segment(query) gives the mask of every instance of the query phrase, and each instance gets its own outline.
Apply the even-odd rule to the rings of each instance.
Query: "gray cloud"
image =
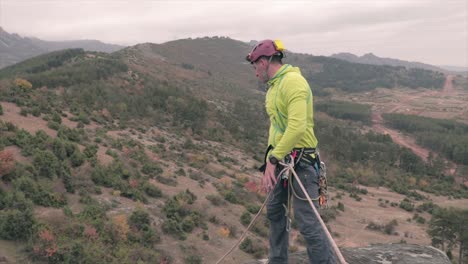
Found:
[[[1,0],[0,24],[8,31],[51,40],[76,39],[93,39],[122,44],[134,44],[144,42],[154,42],[159,43],[179,38],[221,35],[247,41],[252,39],[279,38],[283,40],[290,50],[306,53],[329,55],[333,53],[347,51],[359,54],[372,52],[380,56],[391,57],[437,64],[468,65],[468,35],[467,30],[468,4],[467,0],[356,0],[264,1],[161,1],[139,0],[127,1],[115,0],[111,1],[11,0]]]

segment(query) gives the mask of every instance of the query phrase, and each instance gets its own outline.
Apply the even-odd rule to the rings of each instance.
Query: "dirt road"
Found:
[[[417,144],[415,139],[409,136],[405,135],[398,131],[394,129],[388,127],[384,125],[382,114],[385,113],[392,113],[399,112],[400,108],[405,108],[415,101],[418,100],[424,96],[428,96],[429,92],[431,96],[437,97],[436,96],[440,97],[454,94],[453,81],[453,76],[449,75],[446,79],[444,87],[441,91],[429,91],[428,93],[413,93],[401,99],[401,100],[390,107],[382,108],[378,109],[374,107],[372,116],[373,128],[376,132],[390,135],[393,141],[398,144],[402,146],[406,147],[410,149],[417,155],[426,161],[429,154],[430,150],[420,146]],[[451,173],[455,172],[454,171],[452,166]]]

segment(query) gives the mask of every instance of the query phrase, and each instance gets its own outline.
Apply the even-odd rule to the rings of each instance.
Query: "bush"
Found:
[[[217,206],[221,206],[226,204],[226,203],[221,196],[212,194],[208,195],[205,198],[210,201],[213,205]]]
[[[74,167],[78,167],[82,165],[84,163],[85,159],[84,155],[78,150],[72,154],[70,158],[71,164]]]
[[[177,194],[174,198],[178,201],[183,201],[187,203],[188,204],[192,204],[196,201],[197,197],[194,193],[190,192],[189,188],[188,190],[187,188],[186,190]]]
[[[96,157],[97,152],[99,147],[97,145],[93,144],[91,145],[87,145],[84,150],[83,153],[84,154],[86,158],[90,159],[91,158]]]
[[[203,262],[202,263],[202,258],[200,256],[196,255],[191,255],[189,256],[184,258],[184,263],[187,264],[202,264]]]
[[[137,229],[138,230],[142,230],[145,228],[150,226],[150,218],[149,214],[141,209],[137,209],[130,215],[129,220],[129,225],[132,227]]]
[[[176,220],[170,218],[163,222],[162,228],[163,232],[177,238],[177,239],[181,240],[185,240],[187,237],[184,231],[183,230],[181,224]]]
[[[158,164],[152,163],[145,163],[142,167],[141,171],[145,174],[153,174],[152,177],[155,174],[159,174],[163,172],[163,170]]]
[[[335,207],[332,207],[326,210],[322,210],[320,211],[320,215],[324,222],[327,223],[331,221],[332,220],[336,219],[338,212]]]
[[[246,209],[248,209],[246,210],[252,214],[257,214],[260,209],[260,206],[259,205],[251,204],[249,205],[248,205]]]
[[[370,222],[366,227],[366,229],[374,230],[375,231],[379,231],[384,233],[388,235],[392,235],[395,234],[395,226],[399,225],[398,224],[397,220],[393,219],[388,223],[384,225],[380,225],[373,222]]]
[[[406,198],[405,198],[400,202],[399,207],[409,212],[412,212],[413,211],[415,206],[411,201]]]
[[[6,210],[0,213],[0,237],[4,239],[11,240],[26,240],[32,237],[34,233],[35,229],[36,221],[34,217],[32,209],[22,210],[13,209],[11,210]]]
[[[247,211],[246,211],[241,215],[240,219],[240,222],[245,226],[249,225],[252,220],[251,214]]]
[[[26,198],[31,199],[35,204],[47,207],[51,206],[54,207],[61,207],[67,204],[65,197],[61,194],[57,193],[52,193],[46,190],[40,185],[34,181],[30,178],[23,176],[23,177],[16,179],[13,184],[16,190],[25,193]]]
[[[48,121],[50,122],[47,122],[47,127],[54,130],[59,130],[60,128],[60,124],[56,122],[52,121]]]
[[[390,235],[394,234],[395,226],[399,225],[398,224],[397,220],[395,219],[392,220],[384,226],[384,233],[388,234],[389,235]]]
[[[259,258],[265,255],[266,251],[265,248],[261,247],[261,244],[263,243],[254,243],[250,238],[246,238],[240,245],[239,248],[243,251],[247,253],[252,254],[257,258]]]
[[[339,202],[338,201],[337,209],[344,212],[345,208],[343,203]]]
[[[148,195],[151,197],[156,198],[162,197],[162,193],[161,189],[154,185],[150,183],[145,183],[143,186],[143,191]]]
[[[231,203],[235,204],[239,204],[241,202],[238,199],[236,194],[231,190],[227,192],[226,192],[224,196],[224,199]]]
[[[55,177],[57,173],[58,161],[56,157],[52,152],[47,150],[43,151],[39,150],[34,155],[33,159],[34,159],[33,163],[37,171],[38,175],[42,177],[53,178]]]
[[[183,231],[188,233],[192,232],[192,231],[194,228],[195,224],[191,218],[186,218],[182,221],[181,226]]]
[[[163,184],[170,186],[177,186],[178,183],[176,179],[163,176],[159,175],[156,178],[157,181]]]

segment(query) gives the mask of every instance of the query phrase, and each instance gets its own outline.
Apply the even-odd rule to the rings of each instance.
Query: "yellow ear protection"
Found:
[[[281,40],[274,40],[273,42],[276,49],[277,50],[281,52],[285,51],[284,50],[284,46]]]
[[[284,49],[284,43],[283,45],[282,41],[277,39],[273,41],[273,44],[275,48],[278,52],[277,55],[281,56],[281,58],[284,58],[285,56],[284,51],[285,47]]]

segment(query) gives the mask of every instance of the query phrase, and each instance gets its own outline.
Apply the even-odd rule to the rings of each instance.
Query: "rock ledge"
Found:
[[[409,263],[414,264],[451,264],[451,263],[447,256],[440,250],[430,246],[407,244],[376,244],[361,248],[341,248],[344,257],[349,264],[405,264]],[[297,252],[290,255],[288,264],[308,264],[307,252]],[[254,261],[248,262],[244,264],[260,264],[265,263],[265,260],[258,260]]]

